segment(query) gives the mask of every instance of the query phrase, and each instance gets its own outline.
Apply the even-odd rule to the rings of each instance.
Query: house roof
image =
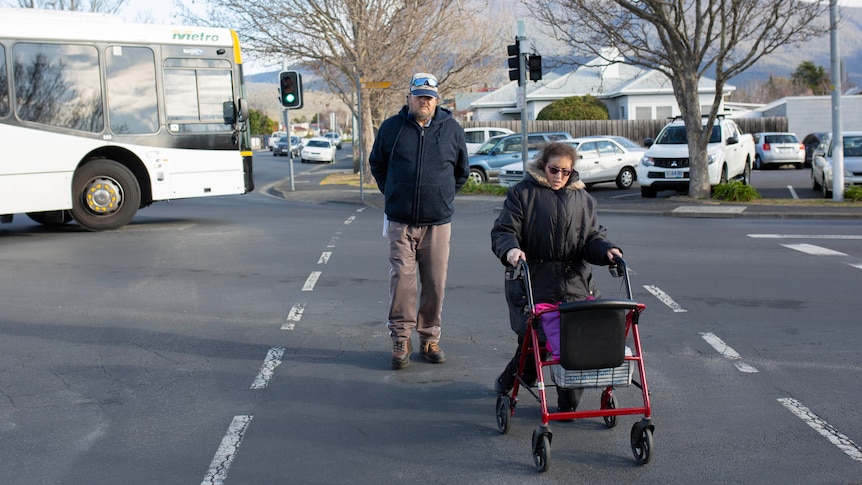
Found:
[[[634,95],[655,94],[673,94],[673,87],[669,79],[662,72],[619,62],[609,65],[599,57],[566,74],[548,73],[540,82],[528,82],[526,89],[526,101],[552,101],[574,96],[592,95],[598,98],[611,98]],[[513,81],[493,92],[474,100],[470,105],[470,109],[487,108],[501,108],[502,112],[512,111],[515,104],[517,83]],[[715,93],[715,79],[700,77],[698,88],[701,94]],[[737,87],[725,84],[724,93],[735,91]]]

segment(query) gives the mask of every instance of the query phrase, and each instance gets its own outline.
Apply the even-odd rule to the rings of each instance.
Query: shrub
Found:
[[[729,183],[716,185],[713,189],[712,198],[716,200],[720,200],[732,202],[745,202],[763,198],[752,186],[744,184],[738,181],[733,181]]]
[[[484,183],[478,183],[469,178],[468,180],[460,192],[462,194],[485,195],[505,195],[508,189],[498,184]]]
[[[851,186],[846,189],[844,193],[845,200],[851,200],[855,202],[862,201],[862,187],[858,186]]]
[[[544,108],[539,112],[536,118],[538,120],[605,120],[609,119],[609,114],[607,106],[601,101],[590,95],[583,96],[574,96],[555,101]]]

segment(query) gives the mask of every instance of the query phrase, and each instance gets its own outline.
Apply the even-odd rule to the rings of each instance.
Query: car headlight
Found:
[[[720,160],[721,158],[719,153],[714,153],[716,154],[712,154],[708,155],[708,164],[712,164]]]
[[[655,166],[655,163],[652,157],[644,156],[641,160],[641,165],[645,166],[646,167],[650,167]]]

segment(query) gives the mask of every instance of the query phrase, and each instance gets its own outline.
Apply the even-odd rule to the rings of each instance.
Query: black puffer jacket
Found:
[[[389,220],[415,226],[439,225],[450,222],[454,212],[454,196],[466,183],[469,172],[465,133],[449,111],[438,107],[428,128],[420,127],[408,113],[406,105],[398,114],[387,119],[381,124],[369,157],[371,171],[385,200],[385,212]]]
[[[511,248],[519,248],[525,253],[530,273],[535,303],[554,303],[583,300],[590,296],[599,298],[598,290],[592,279],[590,264],[608,266],[607,251],[616,246],[605,238],[606,230],[597,223],[596,200],[585,190],[585,185],[573,174],[564,188],[553,191],[545,174],[533,163],[528,163],[525,179],[508,191],[503,208],[491,231],[492,251],[507,267],[506,254]]]

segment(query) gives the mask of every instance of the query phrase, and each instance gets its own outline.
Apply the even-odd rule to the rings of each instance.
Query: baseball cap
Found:
[[[439,98],[438,91],[438,80],[434,75],[426,73],[417,73],[412,78],[410,84],[410,93],[415,96],[430,96],[435,98]]]

